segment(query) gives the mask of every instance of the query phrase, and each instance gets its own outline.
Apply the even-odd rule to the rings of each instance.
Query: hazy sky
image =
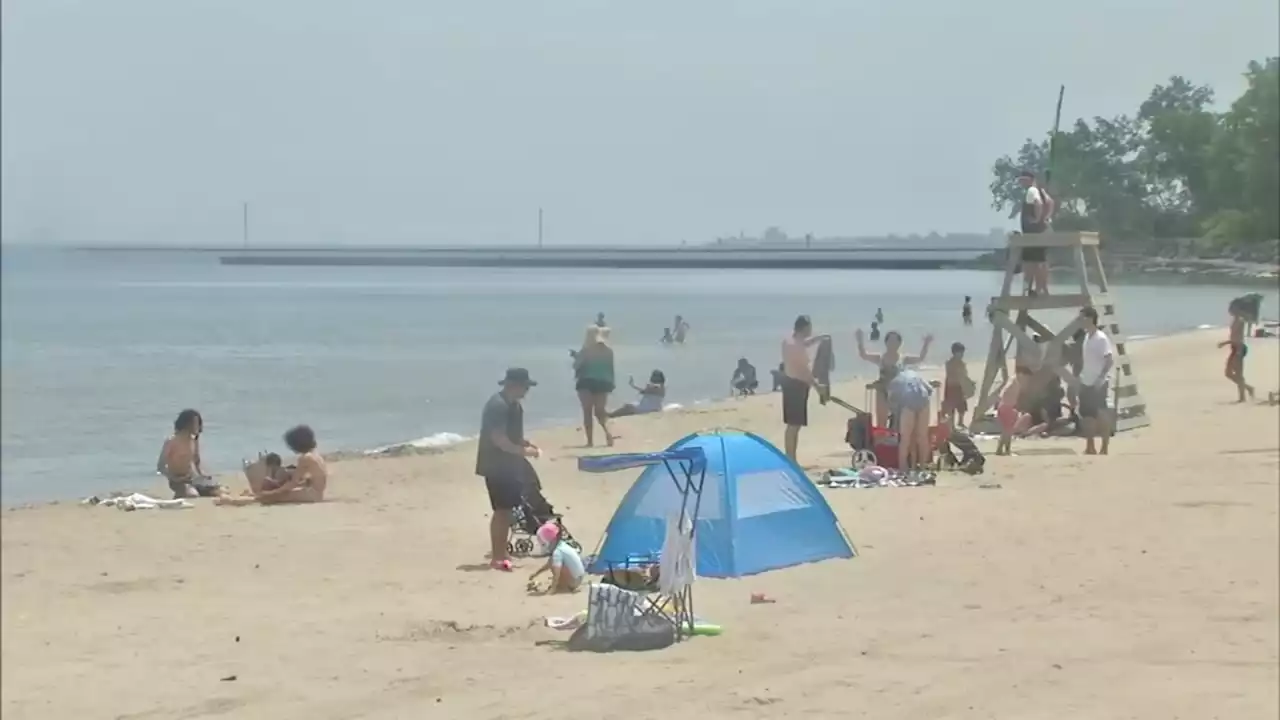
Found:
[[[1064,118],[1132,112],[1154,84],[1174,73],[1214,85],[1226,103],[1240,92],[1246,62],[1278,52],[1277,0],[1076,0],[1072,3],[851,0],[649,0],[645,2],[430,0],[2,0],[3,235],[71,242],[239,243],[241,200],[250,201],[255,242],[530,242],[536,237],[537,208],[545,207],[547,242],[668,243],[780,226],[793,235],[985,230],[1006,221],[991,210],[987,188],[992,160],[1051,127],[1057,86],[1067,85]]]

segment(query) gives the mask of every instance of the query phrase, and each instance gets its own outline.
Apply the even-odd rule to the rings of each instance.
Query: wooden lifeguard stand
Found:
[[[987,312],[993,328],[989,355],[973,418],[980,418],[997,403],[1000,388],[996,378],[1008,379],[1008,350],[1035,344],[1027,329],[1051,339],[1044,343],[1042,367],[1049,365],[1069,384],[1075,381],[1073,374],[1064,364],[1063,353],[1065,343],[1084,325],[1078,314],[1057,333],[1031,316],[1033,311],[1095,307],[1099,316],[1099,326],[1109,335],[1115,348],[1111,403],[1115,416],[1115,432],[1147,426],[1150,422],[1126,346],[1127,341],[1121,330],[1115,306],[1100,258],[1098,234],[1089,232],[1051,232],[1032,235],[1011,235],[1006,270],[1000,296],[992,298]],[[1013,294],[1021,253],[1023,247],[1065,248],[1070,250],[1078,283],[1071,294],[1037,295]],[[1097,291],[1090,289],[1088,260],[1094,261]],[[1011,340],[1006,343],[1006,332]]]

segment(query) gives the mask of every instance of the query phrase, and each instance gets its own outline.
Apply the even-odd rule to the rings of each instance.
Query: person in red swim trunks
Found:
[[[1018,367],[1014,377],[1006,385],[1002,391],[997,405],[997,418],[1001,426],[1001,434],[996,451],[997,455],[1011,455],[1011,446],[1013,437],[1026,431],[1030,423],[1030,414],[1019,412],[1018,403],[1023,389],[1029,384],[1032,373],[1030,369],[1025,367]]]

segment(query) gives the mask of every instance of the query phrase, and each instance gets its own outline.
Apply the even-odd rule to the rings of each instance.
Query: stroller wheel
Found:
[[[512,553],[516,555],[525,556],[532,554],[534,547],[533,542],[527,538],[521,538],[514,541],[512,545]]]

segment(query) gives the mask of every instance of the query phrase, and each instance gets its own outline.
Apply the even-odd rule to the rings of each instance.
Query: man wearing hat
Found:
[[[511,565],[507,547],[513,511],[521,503],[528,458],[539,457],[540,450],[524,438],[522,401],[531,387],[536,385],[525,368],[509,368],[500,384],[502,389],[489,399],[483,408],[481,428],[477,449],[476,474],[484,478],[493,513],[490,524],[491,556],[491,568],[510,571]]]

